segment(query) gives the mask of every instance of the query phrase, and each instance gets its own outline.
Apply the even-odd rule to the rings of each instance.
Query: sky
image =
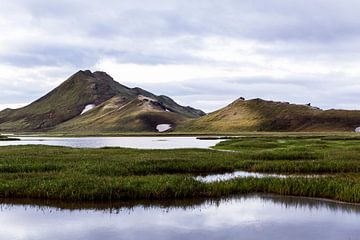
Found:
[[[40,97],[61,83],[78,70],[105,71],[117,81],[130,87],[141,87],[159,95],[167,95],[184,105],[189,105],[209,112],[224,106],[240,97],[259,98],[303,104],[307,103],[324,108],[360,109],[360,1],[356,0],[172,0],[133,0],[129,1],[113,0],[46,0],[12,0],[0,2],[0,109],[8,107],[14,108],[25,105]]]

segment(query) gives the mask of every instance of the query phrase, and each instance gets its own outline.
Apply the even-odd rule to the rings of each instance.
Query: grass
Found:
[[[0,135],[0,141],[11,141],[20,140],[17,138],[10,138],[6,136]]]
[[[251,136],[229,140],[218,144],[215,149],[232,151],[223,151],[192,149],[162,150],[143,150],[116,148],[90,149],[79,149],[45,146],[16,146],[0,147],[0,198],[27,198],[71,200],[75,201],[92,200],[179,199],[201,197],[218,197],[244,193],[276,193],[276,194],[326,198],[356,203],[360,203],[360,139],[358,135],[314,136],[302,135],[266,135],[264,136]],[[195,180],[192,176],[229,172],[238,170],[288,174],[325,174],[325,176],[317,178],[300,177],[283,179],[269,178],[258,179],[250,178],[213,183],[202,183]]]

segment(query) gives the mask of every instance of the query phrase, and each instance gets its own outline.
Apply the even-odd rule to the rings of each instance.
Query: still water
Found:
[[[278,240],[302,240],[317,239],[336,240],[347,239],[356,240],[360,239],[360,206],[328,202],[312,199],[285,197],[266,195],[249,195],[227,199],[187,202],[148,204],[132,204],[125,206],[90,205],[86,206],[50,205],[46,207],[22,203],[12,204],[6,203],[0,204],[0,239],[53,240],[84,239],[90,240],[117,239],[139,240],[148,239],[160,240],[165,239],[188,239],[192,240],[233,239],[253,240],[257,239]]]
[[[294,178],[298,177],[305,178],[318,178],[327,175],[293,175],[273,174],[266,173],[252,172],[240,171],[236,171],[231,173],[217,174],[212,174],[204,176],[199,176],[195,177],[195,179],[201,182],[207,183],[211,183],[223,181],[226,181],[234,179],[251,177],[254,178],[286,178],[290,177]]]
[[[204,176],[199,176],[194,178],[197,180],[206,183],[210,183],[222,181],[226,181],[239,178],[245,178],[249,177],[258,178],[265,178],[269,177],[278,178],[287,178],[288,176],[289,175],[273,174],[262,173],[252,172],[240,171],[236,171],[232,173],[216,174],[212,174]]]
[[[132,148],[147,149],[164,149],[187,148],[208,148],[215,145],[222,140],[200,140],[195,137],[79,137],[73,138],[51,137],[20,137],[21,141],[0,141],[0,146],[19,145],[27,145],[31,144],[40,145],[63,146],[67,147],[84,148],[118,147]]]

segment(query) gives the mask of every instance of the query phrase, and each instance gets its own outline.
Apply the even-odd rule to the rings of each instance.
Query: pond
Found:
[[[46,206],[33,205],[22,202],[14,204],[6,203],[0,204],[0,239],[28,239],[45,240],[85,239],[89,240],[116,239],[138,240],[149,239],[159,240],[170,239],[210,240],[215,239],[240,239],[253,240],[257,239],[278,240],[292,240],[325,239],[329,240],[348,239],[360,239],[360,206],[329,202],[313,199],[275,196],[271,195],[248,195],[228,199],[216,200],[199,200],[191,202],[132,204],[115,206],[99,205],[78,205],[57,204]]]
[[[44,145],[61,146],[79,148],[90,148],[113,147],[135,148],[144,149],[164,149],[187,148],[208,148],[217,144],[222,140],[217,139],[213,140],[201,140],[194,137],[72,137],[74,138],[66,137],[19,137],[21,141],[0,141],[0,146],[19,145],[27,145],[31,144],[40,145]]]

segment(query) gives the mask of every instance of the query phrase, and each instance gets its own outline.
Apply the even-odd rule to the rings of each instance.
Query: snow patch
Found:
[[[160,124],[156,126],[157,131],[160,132],[164,132],[172,128],[171,125],[172,124]]]
[[[360,127],[358,127],[355,129],[355,133],[356,132],[360,133]]]
[[[88,106],[87,104],[83,110],[80,115],[81,115],[93,109],[94,107],[95,109],[95,104],[88,104]]]

